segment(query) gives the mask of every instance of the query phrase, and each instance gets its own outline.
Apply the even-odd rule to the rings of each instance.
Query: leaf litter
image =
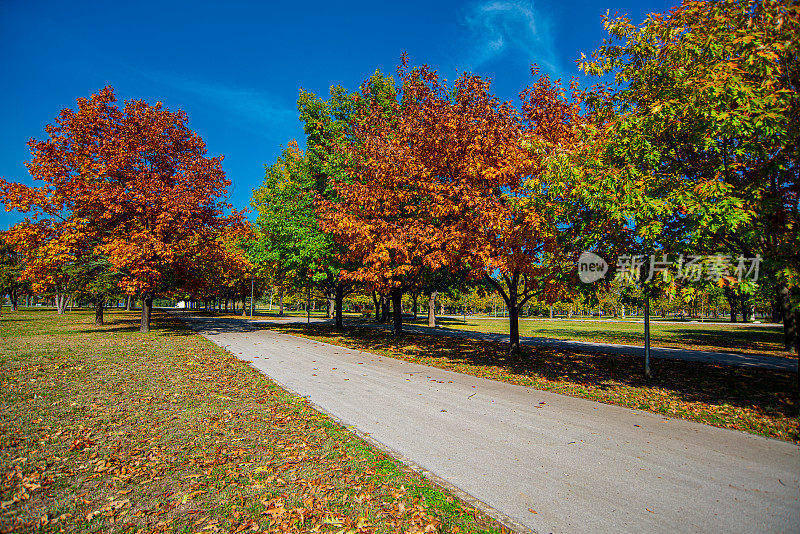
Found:
[[[314,410],[306,400],[289,394],[251,368],[164,314],[155,314],[155,327],[149,334],[139,334],[136,314],[111,311],[106,326],[93,327],[93,311],[72,311],[61,317],[46,309],[5,315],[0,326],[0,376],[3,408],[0,417],[0,532],[312,532],[353,533],[504,532],[504,528],[482,513],[456,499]]]

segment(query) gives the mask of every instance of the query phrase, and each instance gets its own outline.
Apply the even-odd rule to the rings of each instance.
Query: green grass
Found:
[[[0,519],[0,531],[87,532],[298,532],[314,530],[321,532],[499,532],[500,525],[419,476],[313,409],[304,399],[288,394],[256,371],[167,316],[156,312],[152,332],[140,334],[136,312],[109,311],[107,326],[94,327],[92,311],[75,311],[59,317],[51,310],[29,310],[5,314],[0,321]]]
[[[782,328],[773,326],[713,325],[698,323],[666,324],[654,321],[651,325],[651,346],[762,354],[785,357],[797,357],[784,349]],[[643,345],[643,323],[625,322],[598,320],[579,321],[575,320],[537,320],[520,320],[520,335],[524,336],[638,345]],[[442,328],[508,334],[508,319],[480,319],[467,317],[466,323],[462,319],[444,318],[436,321]],[[422,326],[428,325],[426,319],[410,323]]]

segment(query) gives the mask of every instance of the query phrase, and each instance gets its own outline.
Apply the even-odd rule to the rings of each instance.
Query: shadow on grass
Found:
[[[0,321],[5,320],[13,321],[18,322],[29,322],[36,321],[38,317],[24,316],[18,315],[17,316],[18,312],[13,312],[5,310],[0,314]]]
[[[104,325],[100,326],[93,325],[76,331],[83,333],[92,333],[101,332],[122,334],[127,333],[139,333],[141,322],[140,311],[133,310],[129,312],[120,310],[121,311],[106,311],[104,315]],[[185,336],[195,333],[180,320],[167,313],[155,309],[151,314],[150,332],[159,334]]]
[[[778,327],[767,327],[749,326],[745,328],[721,326],[703,328],[689,327],[681,325],[658,326],[651,334],[655,344],[682,346],[688,348],[696,346],[711,350],[739,353],[750,351],[783,356],[783,331]],[[537,337],[570,340],[592,340],[601,342],[618,343],[638,346],[643,343],[643,326],[639,324],[636,331],[628,329],[635,325],[616,323],[607,325],[597,324],[588,325],[581,323],[560,326],[556,323],[548,323],[544,326],[523,324],[521,333],[522,337]],[[447,330],[466,331],[469,326],[463,320],[451,318],[436,319],[440,327]],[[424,322],[414,321],[413,326],[428,326]],[[500,333],[507,334],[507,327]]]
[[[768,352],[781,351],[783,338],[782,332],[772,329],[753,327],[745,329],[727,329],[718,331],[703,329],[687,329],[680,327],[674,330],[652,333],[655,341],[661,343],[671,343],[690,346],[695,345],[736,352],[746,349]],[[596,329],[584,329],[578,330],[566,328],[549,328],[542,331],[531,329],[526,331],[525,335],[538,335],[570,339],[578,338],[595,339],[637,345],[642,343],[643,333]]]
[[[652,360],[652,379],[643,377],[643,362],[641,357],[583,352],[524,346],[521,355],[514,357],[508,356],[506,344],[449,337],[411,333],[398,338],[383,330],[348,327],[344,332],[337,332],[328,325],[307,325],[274,325],[271,329],[287,333],[303,333],[336,343],[336,338],[357,349],[387,353],[402,352],[415,361],[487,378],[491,378],[533,387],[547,386],[551,391],[553,383],[561,383],[565,392],[598,399],[606,392],[611,400],[616,395],[624,395],[619,386],[627,386],[651,391],[641,395],[661,395],[653,390],[668,390],[683,402],[696,402],[719,406],[727,405],[758,412],[774,418],[797,418],[800,413],[797,400],[798,392],[796,373],[665,359]],[[580,389],[594,389],[598,395],[583,395]],[[636,407],[636,399],[629,399],[620,404]],[[643,409],[647,409],[647,399],[642,398]]]

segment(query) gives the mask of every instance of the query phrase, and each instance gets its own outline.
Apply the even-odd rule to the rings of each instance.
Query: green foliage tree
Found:
[[[267,168],[264,182],[253,194],[252,205],[258,213],[256,224],[256,236],[248,248],[251,261],[261,267],[262,274],[270,277],[272,281],[283,288],[288,284],[305,288],[319,288],[326,297],[332,297],[335,303],[335,323],[338,328],[342,327],[342,305],[344,297],[352,291],[353,284],[341,279],[342,267],[337,256],[337,249],[331,237],[320,229],[315,211],[316,185],[320,178],[311,172],[309,161],[298,149],[296,143],[292,143],[283,152],[276,163]]]
[[[2,304],[3,295],[8,295],[12,311],[16,311],[18,306],[19,297],[30,287],[29,283],[20,280],[20,276],[22,272],[20,257],[15,247],[11,244],[6,242],[4,238],[0,235],[0,308]]]
[[[763,256],[763,271],[779,280],[788,337],[796,347],[793,307],[797,307],[800,242],[798,238],[798,113],[800,109],[800,39],[800,7],[795,2],[772,0],[744,2],[720,1],[688,1],[664,15],[653,14],[637,27],[625,17],[603,19],[610,36],[588,61],[584,57],[579,66],[590,75],[614,74],[612,85],[598,87],[589,101],[595,111],[608,122],[596,174],[584,187],[591,206],[607,216],[627,221],[639,241],[649,241],[669,252],[692,249],[696,254],[718,251],[749,257]]]
[[[314,194],[316,200],[329,201],[338,199],[334,185],[335,181],[349,181],[348,169],[353,165],[352,158],[341,147],[357,145],[361,142],[355,132],[359,121],[369,109],[376,105],[388,118],[396,95],[392,78],[377,71],[363,84],[368,98],[360,98],[360,93],[349,93],[342,87],[337,85],[330,88],[328,100],[323,100],[309,91],[301,91],[298,101],[298,108],[306,137],[306,168],[307,176],[304,189]],[[348,274],[358,269],[359,263],[349,254],[346,246],[332,238],[330,234],[326,232],[325,247],[318,250],[320,261],[317,262],[315,277],[328,298],[334,302],[335,326],[341,329],[343,299],[357,288],[357,281]],[[384,287],[371,287],[372,290],[384,290]]]
[[[120,293],[118,284],[122,276],[120,272],[114,269],[110,261],[104,256],[91,254],[82,256],[79,260],[63,267],[70,282],[70,289],[73,297],[81,300],[85,299],[91,301],[95,309],[95,325],[104,325],[104,309],[108,299]]]

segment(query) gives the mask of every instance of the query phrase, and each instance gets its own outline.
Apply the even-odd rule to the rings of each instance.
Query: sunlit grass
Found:
[[[461,503],[317,412],[303,399],[290,395],[248,366],[164,314],[155,314],[152,333],[139,334],[137,312],[108,311],[106,327],[93,327],[93,311],[74,311],[58,317],[51,309],[6,313],[0,321],[0,372],[2,411],[0,422],[0,530],[62,532],[252,532],[256,530],[276,532],[387,532],[423,530],[474,532],[497,531],[498,525],[472,508]]]
[[[653,321],[651,325],[651,346],[763,354],[786,357],[797,357],[784,349],[782,328],[773,326],[743,325],[730,324],[712,325],[697,323],[669,324]],[[628,322],[597,320],[556,320],[535,319],[520,321],[520,336],[626,344],[641,346],[643,342],[643,323],[632,321]],[[508,319],[474,318],[467,316],[466,322],[457,318],[442,318],[437,321],[441,328],[508,334],[509,328]],[[425,327],[427,320],[419,320],[410,323]]]

